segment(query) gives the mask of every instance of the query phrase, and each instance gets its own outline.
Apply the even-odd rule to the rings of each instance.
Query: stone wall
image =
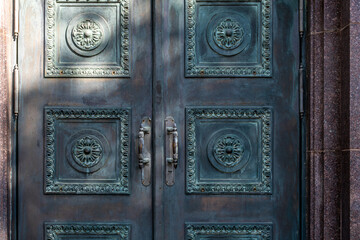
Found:
[[[307,70],[308,92],[308,144],[307,148],[308,178],[308,239],[359,239],[360,233],[360,136],[360,62],[359,58],[360,48],[360,2],[356,0],[313,0],[308,2]]]

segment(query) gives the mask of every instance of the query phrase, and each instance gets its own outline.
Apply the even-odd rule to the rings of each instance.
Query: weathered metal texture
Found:
[[[165,152],[165,142],[166,140],[164,132],[166,115],[164,110],[165,106],[164,98],[165,94],[163,61],[164,54],[163,50],[164,38],[163,26],[167,24],[164,20],[165,20],[167,16],[163,11],[163,6],[169,3],[162,0],[153,0],[152,12],[153,16],[153,34],[153,40],[152,44],[153,52],[153,84],[152,88],[153,100],[153,146],[157,146],[153,148],[154,163],[153,166],[153,227],[154,239],[165,239],[165,235],[164,202],[164,190],[166,161]]]
[[[78,2],[21,0],[19,42],[20,102],[18,157],[18,209],[18,239],[44,239],[44,222],[75,223],[102,223],[131,224],[131,231],[128,238],[149,240],[153,238],[152,223],[152,188],[142,185],[137,153],[135,147],[138,134],[138,127],[144,116],[152,117],[152,94],[148,91],[152,85],[152,53],[151,2],[143,0],[128,1],[128,24],[132,34],[129,38],[128,63],[132,70],[131,76],[122,78],[111,75],[83,75],[75,78],[70,74],[63,78],[53,77],[45,77],[44,60],[46,61],[46,37],[48,33],[44,20],[52,10],[47,8],[53,3],[63,7],[56,9],[63,15],[56,19],[58,30],[67,28],[60,24],[71,23],[71,19],[81,13],[94,18],[95,24],[89,23],[96,35],[103,25],[102,19],[91,14],[102,16],[108,23],[111,33],[120,37],[120,32],[111,31],[120,23],[120,10],[114,13],[110,9],[119,9],[120,5],[127,1],[105,2]],[[52,174],[58,181],[66,183],[51,189],[48,195],[44,191],[45,179]],[[46,160],[51,154],[55,154],[55,171],[46,168]],[[102,47],[100,42],[78,45],[88,49]],[[57,35],[62,42],[63,47],[67,47],[66,32],[61,30],[61,35]],[[47,152],[47,146],[52,144],[51,131],[55,134],[55,149]],[[116,52],[120,49],[106,49],[91,58],[96,58],[106,51]],[[91,237],[97,239],[117,238],[111,235]],[[82,239],[81,237],[69,235],[61,238],[70,239]],[[83,24],[87,25],[87,18],[78,20]],[[78,59],[74,59],[72,67],[76,68]],[[102,64],[93,64],[92,67],[102,67]],[[74,183],[80,188],[68,186]],[[107,47],[112,44],[110,38]],[[49,119],[44,119],[44,108],[45,114]],[[121,47],[118,41],[116,46]]]
[[[188,165],[180,164],[176,170],[175,183],[172,187],[157,185],[155,189],[164,188],[164,194],[158,198],[163,205],[163,218],[162,227],[156,220],[155,227],[162,234],[160,239],[178,240],[186,238],[186,233],[179,227],[189,221],[203,224],[242,223],[273,224],[272,239],[300,239],[300,213],[299,128],[299,90],[298,81],[299,55],[298,0],[283,0],[271,1],[272,38],[270,43],[273,51],[272,69],[269,74],[256,73],[256,78],[251,74],[242,76],[227,74],[213,75],[194,71],[194,75],[188,74],[188,46],[184,43],[194,36],[187,34],[195,29],[212,25],[211,16],[216,13],[224,17],[219,22],[228,21],[236,27],[243,20],[235,15],[237,11],[242,17],[247,6],[252,4],[260,6],[256,19],[261,19],[263,6],[261,1],[189,1],[194,5],[186,5],[182,0],[164,1],[155,7],[160,17],[156,18],[157,28],[155,32],[159,34],[161,38],[157,43],[158,64],[156,81],[163,83],[153,87],[160,97],[155,100],[162,101],[163,108],[157,108],[161,115],[172,116],[177,124],[179,139],[179,163],[186,161]],[[222,188],[222,185],[229,185],[242,179],[251,183],[255,177],[264,178],[255,174],[258,164],[251,165],[255,152],[260,150],[262,135],[267,133],[256,127],[257,121],[249,123],[245,111],[236,118],[232,114],[222,113],[221,109],[249,109],[255,113],[255,109],[271,108],[271,114],[264,110],[264,117],[273,131],[270,133],[271,175],[270,183],[254,195],[254,189],[250,189],[248,194],[240,188]],[[189,162],[193,157],[198,164],[191,174],[197,174],[195,181],[210,181],[221,186],[217,189],[213,187],[201,188],[190,194],[185,194],[189,187],[186,177],[189,172]],[[195,6],[197,17],[203,10],[200,6],[208,5],[208,9],[202,20],[189,25],[189,13]],[[243,152],[244,160],[249,153],[249,162],[242,167],[242,158],[234,158],[233,151],[242,152],[242,146],[252,148],[251,153]],[[207,47],[209,40],[206,35],[197,35],[196,42]],[[208,116],[189,121],[188,117],[193,115],[206,116],[209,109],[215,111]],[[223,56],[220,64],[232,64],[232,56]],[[242,44],[229,42],[227,46],[233,51]],[[195,136],[189,137],[187,130],[191,130],[195,123]],[[196,139],[195,152],[185,146],[190,146]],[[224,142],[233,146],[232,151],[224,148]],[[265,169],[265,179],[270,172],[268,165]],[[229,151],[225,156],[221,149]],[[195,114],[185,115],[194,110]],[[166,61],[158,58],[166,56]],[[262,31],[258,29],[257,34],[261,35]],[[219,191],[222,194],[212,194]]]
[[[248,224],[240,223],[236,224],[232,223],[224,224],[211,224],[185,223],[186,235],[186,240],[195,240],[200,239],[204,240],[211,239],[220,239],[243,240],[272,240],[273,238],[272,232],[273,230],[272,224]]]
[[[186,12],[185,17],[186,21],[185,54],[185,69],[187,77],[271,77],[272,73],[272,63],[273,59],[272,54],[272,4],[270,0],[248,1],[225,1],[220,3],[216,1],[208,0],[185,0],[185,6]]]
[[[45,145],[46,149],[45,156],[45,176],[46,176],[44,189],[45,193],[51,194],[130,194],[129,183],[130,149],[131,145],[129,137],[129,133],[131,117],[130,109],[64,108],[57,108],[45,107]]]
[[[130,240],[130,234],[131,226],[128,224],[106,223],[58,223],[60,222],[53,223],[49,222],[45,224],[44,228],[45,234],[45,240],[56,240],[60,239],[64,240],[87,239],[97,239],[126,240]]]
[[[45,23],[45,77],[129,77],[131,72],[130,61],[130,52],[131,34],[129,24],[130,13],[129,8],[129,0],[107,1],[97,1],[87,2],[66,0],[62,1],[50,0],[46,0]]]

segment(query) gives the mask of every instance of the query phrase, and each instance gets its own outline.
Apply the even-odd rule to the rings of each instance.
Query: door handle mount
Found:
[[[151,119],[148,117],[144,117],[142,120],[139,131],[138,138],[138,157],[139,161],[138,163],[140,168],[142,172],[141,174],[141,178],[142,184],[145,186],[149,186],[151,182]]]
[[[166,185],[170,186],[174,185],[175,181],[175,169],[177,168],[178,164],[178,133],[175,121],[173,117],[169,116],[170,117],[166,117],[165,122],[166,142],[165,146],[166,158]]]

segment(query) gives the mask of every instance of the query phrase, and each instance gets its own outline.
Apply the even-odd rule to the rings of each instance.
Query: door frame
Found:
[[[6,99],[6,104],[0,106],[0,110],[5,113],[6,118],[5,125],[1,121],[0,131],[5,133],[0,136],[0,139],[5,139],[7,143],[5,147],[8,153],[5,157],[1,156],[0,163],[8,163],[4,165],[0,165],[0,173],[5,173],[7,180],[0,188],[8,192],[7,196],[7,202],[3,211],[7,211],[7,218],[5,221],[7,228],[7,237],[12,240],[17,240],[17,152],[17,116],[13,114],[14,106],[14,94],[12,90],[14,86],[12,70],[17,61],[17,43],[15,38],[13,38],[13,30],[16,23],[11,20],[17,18],[15,13],[18,9],[14,9],[18,0],[9,1],[5,0],[1,0],[0,6],[4,6],[3,10],[0,14],[5,17],[9,21],[1,21],[0,26],[7,30],[8,33],[7,38],[0,38],[0,49],[6,49],[6,52],[0,52],[0,59],[9,60],[4,64],[0,65],[1,69],[5,69],[7,74],[1,76],[0,89],[6,89],[7,94]],[[308,132],[307,125],[308,116],[306,106],[308,106],[308,99],[304,97],[304,114],[301,119],[300,134],[300,154],[301,168],[299,169],[301,178],[299,189],[300,197],[300,221],[301,239],[306,239],[307,233],[307,218],[309,215],[309,208],[307,172],[307,166],[306,147],[308,143],[307,134],[315,134]],[[307,5],[307,0],[298,0],[304,9],[303,15],[304,36],[301,41],[301,61],[305,70],[311,63],[307,57],[308,50],[306,47],[306,41],[305,36],[307,36],[306,20],[308,16],[306,9]],[[159,18],[158,14],[154,14],[156,11],[155,5],[158,6],[162,0],[153,0],[153,33],[157,29],[156,19]],[[156,99],[157,86],[158,82],[153,80],[153,98]],[[159,174],[163,177],[163,170],[159,168],[153,170],[153,174]],[[307,89],[307,79],[303,74],[303,90]],[[155,129],[162,130],[159,127],[160,122],[154,122]],[[153,49],[156,49],[155,41],[158,40],[153,34]],[[153,100],[153,113],[156,107],[163,107],[157,106]],[[153,63],[159,62],[153,54]],[[155,132],[153,136],[154,140],[158,134],[164,134]],[[156,74],[154,70],[153,79],[158,79]],[[157,220],[157,213],[154,211],[154,219]],[[166,116],[160,116],[156,119],[164,119]],[[159,140],[155,140],[153,145],[156,145]],[[154,157],[157,157],[155,153]]]

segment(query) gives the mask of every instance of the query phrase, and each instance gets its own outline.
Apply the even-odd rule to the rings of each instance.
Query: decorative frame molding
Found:
[[[129,23],[130,19],[129,14],[129,0],[108,0],[102,1],[92,0],[88,1],[66,0],[46,0],[45,23],[45,73],[45,77],[130,77],[131,70],[130,65],[130,56],[129,52],[130,50]],[[57,26],[56,21],[57,16],[56,13],[56,7],[57,3],[75,3],[79,4],[96,3],[120,3],[120,47],[120,66],[98,66],[88,67],[84,66],[64,67],[60,67],[56,65],[56,30]]]
[[[45,185],[44,192],[47,194],[129,194],[129,182],[128,180],[130,172],[129,168],[130,160],[130,109],[93,109],[77,108],[45,107],[45,179]],[[60,183],[56,181],[56,149],[55,142],[56,138],[55,133],[55,125],[57,120],[61,120],[63,119],[118,119],[120,122],[120,138],[119,142],[120,148],[120,154],[119,158],[121,166],[120,173],[121,179],[116,183],[93,183],[89,184],[83,183]]]
[[[185,39],[185,76],[188,77],[272,77],[272,7],[271,0],[257,0],[261,2],[261,14],[262,12],[261,21],[261,40],[259,45],[261,46],[261,67],[257,66],[197,66],[196,61],[196,7],[198,0],[186,0],[185,9],[185,24],[186,28]],[[204,3],[204,0],[200,1]],[[230,0],[225,2],[231,2]]]
[[[186,192],[189,194],[222,194],[226,193],[231,194],[272,194],[272,146],[271,142],[272,136],[272,109],[268,107],[255,108],[205,107],[188,107],[186,110]],[[261,167],[261,183],[199,183],[197,179],[196,158],[197,147],[196,140],[196,119],[261,119],[261,146],[262,152]]]
[[[46,240],[58,240],[61,235],[93,235],[99,237],[109,235],[115,236],[114,235],[118,236],[118,240],[130,240],[130,232],[131,228],[130,224],[105,223],[44,223],[45,237]]]
[[[273,228],[271,223],[259,223],[245,224],[241,223],[215,224],[188,223],[187,223],[185,224],[186,234],[186,240],[198,240],[197,236],[204,236],[205,234],[206,239],[212,239],[212,237],[220,235],[229,235],[233,238],[238,235],[240,240],[244,237],[248,238],[252,237],[261,240],[273,240]]]

